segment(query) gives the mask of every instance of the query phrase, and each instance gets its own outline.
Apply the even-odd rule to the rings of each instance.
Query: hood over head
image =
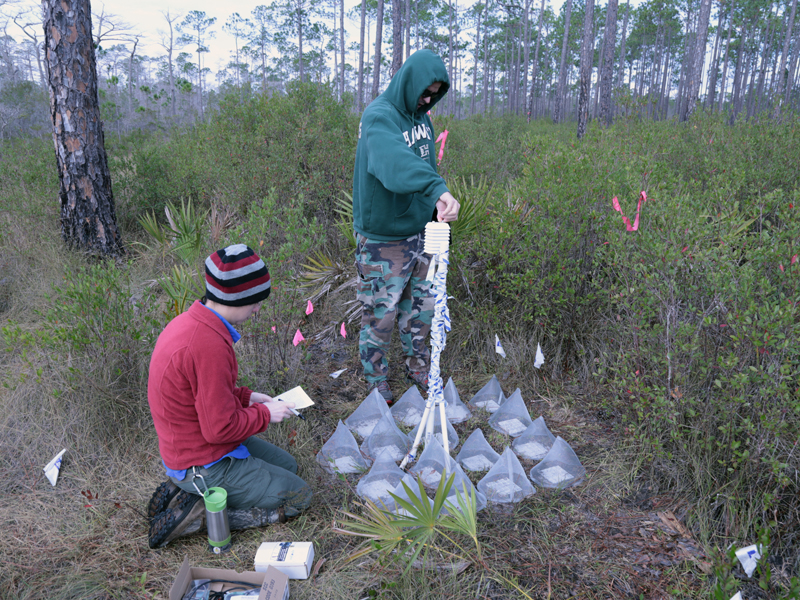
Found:
[[[382,95],[397,108],[410,114],[423,114],[432,108],[449,90],[449,79],[446,68],[441,58],[432,51],[426,49],[417,51],[410,56],[396,73]],[[431,102],[417,109],[417,104],[422,93],[434,82],[442,82],[438,93],[431,96]]]

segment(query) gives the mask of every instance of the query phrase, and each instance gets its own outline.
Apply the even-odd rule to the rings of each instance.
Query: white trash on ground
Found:
[[[328,473],[355,473],[365,471],[369,465],[366,459],[362,456],[352,432],[340,420],[334,433],[331,437],[322,447],[316,456],[317,461]]]
[[[477,392],[469,403],[469,405],[475,408],[481,408],[491,413],[495,412],[506,400],[496,376],[494,374],[487,384]]]
[[[501,433],[514,437],[518,437],[533,423],[522,397],[519,387],[498,409],[490,418],[488,422],[491,427]]]
[[[530,479],[539,486],[550,488],[564,488],[580,484],[583,480],[586,472],[572,448],[561,437],[557,437],[552,447],[539,464],[530,470]]]
[[[535,489],[528,480],[520,463],[513,451],[507,447],[501,457],[477,485],[478,490],[484,494],[489,502],[498,503],[516,503],[535,493]]]
[[[456,461],[465,469],[469,471],[487,471],[492,468],[500,456],[488,443],[481,429],[479,427],[470,435],[464,443],[461,450],[456,457]]]
[[[386,414],[391,414],[385,400],[376,387],[372,391],[352,414],[344,421],[346,426],[352,431],[356,433],[363,438],[368,437],[379,420]]]
[[[420,423],[425,407],[425,402],[416,385],[412,385],[391,408],[390,411],[396,421],[401,424],[410,427],[414,427]]]
[[[363,442],[361,446],[361,452],[366,456],[374,460],[380,454],[384,452],[388,452],[394,461],[401,461],[411,447],[411,442],[408,438],[397,426],[391,414],[387,412],[381,418],[372,430],[370,434]]]
[[[368,473],[360,479],[356,489],[357,494],[362,498],[369,499],[380,507],[393,504],[393,500],[389,493],[395,489],[406,474],[398,467],[395,461],[388,452],[381,452]]]
[[[440,445],[444,446],[444,441],[442,437],[442,431],[441,414],[439,408],[434,405],[428,418],[433,418],[434,426],[434,438],[438,441]],[[446,428],[448,438],[449,448],[454,450],[459,444],[459,437],[452,424],[445,418]],[[419,425],[417,425],[408,435],[411,442],[415,441]],[[421,443],[425,444],[425,431],[422,431]]]
[[[447,420],[451,423],[455,424],[463,422],[471,418],[472,414],[468,407],[461,401],[459,393],[451,376],[444,389],[443,395],[446,402],[445,412]]]
[[[548,429],[544,420],[543,416],[539,416],[512,444],[512,448],[519,457],[526,459],[539,461],[543,459],[554,443],[556,438]]]
[[[66,451],[66,449],[62,449],[57,455],[53,457],[43,469],[46,477],[53,487],[55,486],[59,475],[62,462],[62,458]]]
[[[738,549],[737,549],[735,554],[745,572],[748,577],[752,576],[756,569],[758,560],[761,558],[762,552],[762,547],[759,545],[753,545]]]

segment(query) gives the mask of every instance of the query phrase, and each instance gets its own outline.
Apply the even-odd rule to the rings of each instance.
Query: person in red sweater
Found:
[[[247,245],[239,244],[219,250],[206,259],[206,296],[169,323],[158,338],[151,358],[148,383],[148,401],[158,437],[160,454],[169,479],[158,486],[148,506],[150,525],[149,544],[151,548],[161,547],[178,537],[202,529],[205,508],[199,493],[212,486],[226,489],[231,529],[282,522],[308,507],[312,494],[309,486],[297,474],[297,463],[289,453],[255,436],[266,430],[269,424],[292,416],[293,403],[273,402],[271,397],[237,385],[238,365],[233,346],[241,337],[235,328],[257,313],[271,289],[270,275],[263,261]]]

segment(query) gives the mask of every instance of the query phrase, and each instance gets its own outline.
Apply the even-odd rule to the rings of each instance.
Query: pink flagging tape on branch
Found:
[[[348,337],[347,336],[347,333],[344,322],[342,322],[340,330],[340,335],[344,338]]]
[[[307,302],[306,312],[306,315],[310,315],[313,312],[314,308],[312,303],[309,299]]]
[[[448,130],[443,130],[437,138],[435,143],[439,143],[441,140],[441,144],[438,155],[437,165],[442,161],[443,155],[445,145],[449,132]]]
[[[305,339],[300,330],[298,329],[295,334],[293,340],[293,345],[296,346],[302,342],[306,340]]]
[[[639,226],[640,213],[642,205],[647,199],[645,191],[641,191],[638,202],[636,213],[633,224],[631,224],[630,220],[622,213],[622,209],[616,196],[612,198],[612,205],[615,210],[620,213],[625,224],[628,232],[637,231]]]

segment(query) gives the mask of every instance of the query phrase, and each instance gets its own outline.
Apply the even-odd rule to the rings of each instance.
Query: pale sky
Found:
[[[104,4],[98,0],[92,3],[92,13],[97,14],[104,10],[106,14],[115,15],[132,27],[131,32],[140,37],[137,53],[153,57],[163,54],[163,50],[158,44],[160,32],[166,30],[166,22],[162,13],[169,10],[171,15],[178,15],[182,17],[191,10],[202,10],[210,17],[216,17],[217,21],[213,27],[216,31],[216,37],[209,42],[210,52],[204,56],[205,65],[215,73],[230,61],[230,57],[234,50],[234,39],[221,28],[232,13],[237,12],[243,17],[249,17],[252,10],[258,5],[269,4],[271,0],[245,2],[238,0],[223,2],[207,0],[107,0]],[[41,4],[35,0],[20,0],[17,4],[4,6],[4,12],[9,15],[17,11],[16,7],[29,7],[35,16],[39,14]],[[346,46],[359,38],[358,22],[351,22],[345,17],[345,26],[347,34]],[[360,5],[360,0],[345,0],[345,10],[346,16],[354,6]],[[547,0],[547,6],[559,10],[565,0]],[[477,0],[462,0],[458,3],[459,9],[472,5]],[[15,28],[12,22],[8,32],[18,40],[22,38],[22,34],[14,32]],[[370,39],[374,45],[374,30]],[[347,61],[352,62],[351,53]],[[537,8],[540,2],[535,1]]]

